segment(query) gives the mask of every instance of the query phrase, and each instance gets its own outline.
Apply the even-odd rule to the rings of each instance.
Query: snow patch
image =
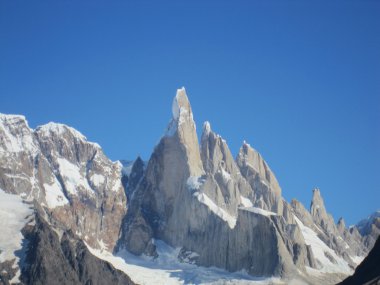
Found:
[[[243,271],[233,273],[214,267],[203,267],[187,263],[182,263],[177,259],[181,248],[173,248],[162,241],[158,240],[153,240],[157,250],[158,258],[154,258],[145,256],[136,256],[123,249],[114,256],[109,252],[91,248],[87,245],[92,254],[111,263],[114,267],[124,272],[136,283],[143,285],[152,285],[150,284],[165,285],[194,284],[204,285],[208,284],[249,285],[284,284],[277,278],[256,278],[249,275]]]
[[[177,131],[179,126],[184,123],[187,122],[191,122],[195,129],[195,123],[193,119],[193,115],[191,111],[185,108],[180,101],[183,100],[188,101],[185,88],[183,87],[180,89],[178,89],[176,95],[173,100],[172,107],[172,120],[171,120],[167,129],[164,136],[173,136],[176,132]]]
[[[105,179],[106,178],[102,175],[98,174],[93,174],[90,178],[91,182],[97,187],[98,187],[104,183]]]
[[[269,217],[270,216],[277,215],[276,213],[259,208],[255,207],[240,207],[239,209],[245,210],[251,212],[265,216]]]
[[[234,228],[236,224],[237,218],[231,215],[223,209],[216,205],[213,200],[208,197],[205,193],[201,193],[197,191],[192,194],[198,199],[198,201],[205,205],[215,214],[223,220],[228,223],[229,227],[232,229]]]
[[[18,115],[8,115],[0,113],[0,135],[1,133],[0,141],[0,145],[4,146],[0,149],[0,153],[7,153],[5,152],[15,153],[24,151],[28,151],[34,154],[37,152],[37,148],[34,142],[32,134],[30,129],[24,116]],[[25,126],[25,128],[22,127]]]
[[[57,158],[57,161],[59,165],[59,169],[61,174],[64,178],[64,182],[67,190],[70,194],[76,195],[79,187],[82,187],[90,193],[92,193],[91,188],[88,183],[87,181],[81,174],[80,168],[76,165],[63,158]]]
[[[87,141],[87,138],[81,133],[77,130],[64,124],[52,122],[50,122],[44,125],[38,126],[36,130],[41,133],[46,137],[50,137],[52,133],[58,135],[56,136],[61,136],[68,132],[74,137],[82,141],[92,145],[96,148],[101,149],[100,145],[98,143],[92,142]]]
[[[70,203],[64,195],[61,186],[56,179],[52,185],[44,183],[43,186],[45,190],[45,198],[49,208],[53,208],[61,206]]]
[[[253,205],[251,201],[247,198],[243,196],[240,196],[241,200],[241,204],[245,207],[253,207]]]
[[[350,256],[350,257],[354,263],[356,263],[358,265],[364,260],[365,256]]]
[[[15,262],[14,266],[19,263],[21,257],[16,256],[16,252],[22,249],[23,236],[21,232],[22,228],[29,222],[30,218],[29,216],[33,214],[33,209],[29,205],[25,204],[19,196],[6,193],[0,189],[0,224],[3,230],[0,235],[0,263],[15,259]],[[14,279],[13,278],[11,283],[19,283],[20,270],[19,269]]]
[[[231,176],[228,172],[223,169],[225,168],[220,168],[218,172],[221,173],[223,180],[224,183],[226,184],[230,181],[232,180]]]
[[[121,179],[115,179],[115,182],[111,188],[111,191],[117,192],[122,188],[122,184]]]
[[[306,244],[311,246],[314,256],[322,264],[322,268],[317,271],[327,273],[339,273],[352,274],[353,271],[350,268],[347,262],[336,254],[335,251],[328,247],[318,236],[313,230],[306,226],[295,216],[296,221],[301,230],[303,236]],[[332,263],[329,258],[326,257],[325,252],[332,256],[336,260],[337,264]]]
[[[53,133],[57,135],[64,135],[67,131],[71,133],[73,136],[78,138],[81,140],[87,140],[85,136],[75,129],[66,125],[58,123],[53,122],[49,122],[49,123],[37,127],[37,130],[42,133],[46,136],[51,136],[49,135]]]
[[[203,133],[207,135],[208,134],[211,132],[211,126],[209,121],[205,121],[203,125]]]
[[[179,101],[180,97],[184,96],[187,97],[185,87],[181,87],[183,88],[177,89],[177,92],[175,97],[174,97],[172,105],[172,112],[173,118],[174,120],[178,120],[180,116],[181,112],[181,108],[182,109],[179,103]]]
[[[190,176],[187,180],[186,184],[188,188],[188,189],[193,190],[199,190],[203,183],[204,182],[201,177],[197,176]]]

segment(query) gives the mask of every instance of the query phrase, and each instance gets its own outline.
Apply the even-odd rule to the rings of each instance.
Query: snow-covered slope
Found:
[[[158,256],[157,258],[146,256],[136,256],[125,250],[121,251],[114,255],[107,251],[89,248],[91,252],[96,256],[111,263],[116,268],[126,273],[135,282],[142,285],[149,285],[154,284],[159,285],[200,284],[220,284],[253,285],[286,284],[278,278],[255,278],[243,271],[233,273],[214,267],[204,267],[193,264],[188,260],[185,262],[180,262],[178,258],[181,248],[173,248],[159,240],[155,240],[154,243],[157,249]]]
[[[126,197],[121,181],[121,163],[113,162],[106,157],[98,144],[87,141],[86,137],[76,130],[63,124],[51,123],[38,127],[34,130],[29,127],[24,116],[0,114],[0,188],[9,193],[21,195],[24,199],[35,200],[47,212],[51,220],[78,234],[90,244],[96,247],[99,240],[103,240],[109,248],[113,248],[117,242],[121,221],[126,211]]]
[[[0,263],[7,262],[11,262],[13,268],[17,268],[22,260],[24,255],[23,248],[23,242],[24,238],[21,231],[27,223],[33,223],[33,210],[31,205],[24,202],[20,196],[6,193],[0,189],[0,223],[1,227],[0,238]],[[19,282],[20,270],[19,267],[15,276],[11,281],[11,283],[15,283]]]

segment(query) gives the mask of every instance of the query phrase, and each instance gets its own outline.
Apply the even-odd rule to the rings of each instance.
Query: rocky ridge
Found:
[[[118,239],[121,221],[126,212],[126,197],[121,181],[121,163],[110,161],[104,154],[99,145],[87,141],[85,137],[73,128],[61,124],[51,123],[38,127],[34,130],[29,127],[24,116],[0,114],[0,187],[8,193],[17,194],[27,200],[34,200],[38,202],[46,213],[51,223],[65,229],[70,229],[93,247],[99,247],[106,246],[109,250],[113,249]]]
[[[66,125],[50,123],[31,130],[23,116],[0,114],[0,188],[9,193],[18,195],[38,209],[36,224],[23,231],[26,241],[30,241],[27,258],[31,266],[21,274],[23,282],[34,284],[58,282],[62,276],[55,280],[42,272],[54,271],[44,251],[59,261],[68,280],[74,284],[96,284],[97,280],[119,284],[129,284],[130,280],[116,271],[111,265],[99,260],[86,251],[86,246],[115,253],[125,249],[137,255],[158,256],[154,240],[160,240],[175,248],[180,248],[178,260],[205,266],[214,266],[231,271],[244,271],[254,276],[276,276],[289,280],[295,276],[312,284],[333,284],[352,272],[374,244],[374,238],[378,235],[377,218],[348,229],[342,219],[336,224],[326,209],[319,189],[314,190],[309,211],[299,201],[293,200],[289,204],[282,196],[282,190],[273,172],[260,153],[247,143],[243,143],[236,158],[233,157],[226,141],[212,129],[209,122],[204,122],[200,141],[197,135],[192,109],[185,90],[181,87],[173,100],[171,121],[147,163],[140,158],[123,166],[118,162],[112,162],[103,153],[99,145],[89,142],[81,133]],[[15,260],[0,260],[0,267],[11,275],[0,275],[5,284],[17,275],[13,268]],[[21,259],[15,262],[22,265]]]
[[[248,144],[244,142],[236,159],[233,158],[226,141],[212,130],[209,122],[204,123],[200,144],[198,142],[192,110],[184,88],[178,90],[173,102],[172,119],[165,134],[155,148],[139,183],[132,192],[134,193],[129,203],[130,210],[127,214],[118,248],[125,248],[136,254],[156,255],[152,238],[162,240],[174,247],[182,247],[182,252],[194,252],[196,256],[194,262],[200,265],[221,267],[231,271],[245,270],[255,276],[291,276],[298,272],[307,275],[316,270],[331,274],[349,274],[356,265],[360,257],[368,253],[368,248],[362,245],[360,238],[348,230],[342,222],[338,226],[326,211],[319,189],[314,189],[310,212],[295,199],[289,204],[281,197],[281,189],[275,176],[261,155]]]

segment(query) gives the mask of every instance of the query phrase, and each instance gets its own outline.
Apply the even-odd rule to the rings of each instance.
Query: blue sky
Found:
[[[380,16],[380,1],[208,1],[0,1],[0,112],[24,114],[32,127],[52,121],[65,123],[78,129],[91,140],[99,143],[111,159],[132,159],[139,155],[147,159],[164,131],[171,115],[171,102],[177,88],[185,86],[192,105],[199,131],[204,120],[210,120],[213,129],[224,137],[235,156],[244,139],[261,152],[277,176],[287,200],[296,197],[309,207],[313,187],[320,187],[328,209],[336,219],[343,216],[350,225],[380,207]]]

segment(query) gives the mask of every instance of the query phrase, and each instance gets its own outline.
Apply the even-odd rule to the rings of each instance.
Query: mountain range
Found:
[[[289,202],[283,198],[279,181],[260,153],[244,141],[235,159],[222,136],[213,131],[209,122],[203,123],[202,136],[198,139],[192,110],[185,89],[180,88],[173,100],[171,121],[147,162],[138,157],[133,161],[110,161],[97,143],[90,142],[78,131],[66,125],[51,123],[31,129],[24,116],[0,114],[0,218],[2,231],[0,235],[0,284],[246,284],[336,284],[349,276],[374,247],[380,233],[380,211],[355,225],[348,228],[342,218],[336,223],[325,207],[321,190],[314,188],[309,209],[295,199]]]

